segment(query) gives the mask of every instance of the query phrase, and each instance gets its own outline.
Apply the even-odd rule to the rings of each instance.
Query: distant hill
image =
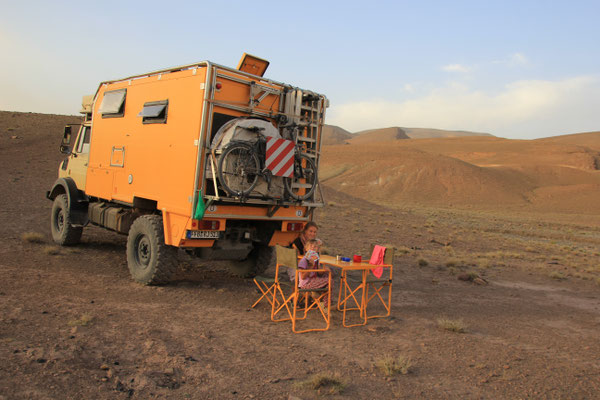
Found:
[[[540,142],[560,144],[567,144],[581,146],[585,146],[591,149],[595,150],[600,151],[600,131],[596,131],[594,132],[590,132],[564,135],[546,138],[536,139],[536,142]]]
[[[324,125],[323,132],[322,145],[329,145],[342,144],[353,137],[351,133],[337,126],[331,125]]]
[[[453,207],[471,207],[496,210],[513,209],[586,214],[600,213],[600,148],[600,132],[533,140],[513,140],[487,136],[433,138],[417,140],[367,141],[357,146],[325,146],[320,165],[320,179],[324,185],[360,198],[380,203],[399,204],[438,205]],[[354,145],[361,134],[348,141]],[[379,134],[389,138],[390,130]]]
[[[388,128],[376,129],[361,131],[354,134],[351,141],[352,144],[372,143],[389,141],[406,139],[410,139],[402,128],[398,127],[390,127]]]
[[[445,130],[426,128],[402,128],[411,139],[435,138],[452,137],[480,136],[494,136],[488,133],[484,133],[465,131],[461,131]]]
[[[488,133],[484,133],[465,131],[457,131],[426,128],[413,128],[393,127],[365,130],[352,133],[338,126],[330,125],[324,125],[322,145],[332,145],[348,143],[357,144],[373,143],[409,139],[445,138],[456,137],[463,137],[480,136],[495,137]]]

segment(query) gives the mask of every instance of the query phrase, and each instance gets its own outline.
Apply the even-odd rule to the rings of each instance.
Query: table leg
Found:
[[[344,284],[343,285],[344,297],[341,301],[342,305],[343,319],[343,326],[348,327],[361,326],[366,325],[367,322],[365,308],[366,298],[365,294],[366,280],[366,275],[363,270],[361,283],[353,290],[350,286],[347,278],[346,271],[343,271],[340,285]],[[354,324],[346,324],[346,311],[355,310],[359,311],[359,316],[363,319],[362,323]],[[348,308],[348,301],[351,297],[357,306],[357,308]],[[356,298],[356,293],[360,290],[362,290],[361,294],[360,301]],[[340,293],[341,293],[342,285],[340,288]],[[338,301],[338,308],[340,303]]]

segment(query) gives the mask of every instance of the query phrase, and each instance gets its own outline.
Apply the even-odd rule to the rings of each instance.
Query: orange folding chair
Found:
[[[272,303],[271,319],[275,322],[288,321],[292,321],[292,331],[295,333],[303,333],[315,331],[324,331],[329,329],[330,323],[331,287],[331,274],[329,274],[328,284],[326,288],[308,289],[301,289],[298,285],[300,272],[330,272],[324,269],[298,270],[298,257],[295,249],[284,248],[280,246],[276,246],[277,261],[275,277],[275,290]],[[303,320],[307,320],[311,311],[311,315],[320,315],[323,319],[326,327],[305,329],[298,329],[298,321]],[[290,282],[285,279],[279,279],[279,270],[283,267],[295,270],[295,277],[294,282]],[[318,293],[317,297],[311,304],[310,301],[312,292]],[[329,298],[326,307],[321,306],[321,302],[325,297]],[[279,315],[284,312],[284,317]]]
[[[395,251],[393,247],[387,247],[384,254],[383,266],[384,268],[382,276],[378,278],[371,274],[367,277],[366,284],[366,305],[365,312],[367,315],[367,319],[374,318],[381,318],[390,316],[391,312],[391,302],[393,278],[393,260]],[[368,313],[369,303],[377,298],[376,303],[380,303],[384,307],[385,311],[383,314],[378,314],[369,316]],[[368,294],[370,290],[372,294]]]
[[[262,300],[267,300],[272,308],[273,305],[273,300],[275,292],[275,278],[273,278],[262,276],[256,276],[253,280],[259,291],[261,295],[251,307],[252,308],[256,307]]]

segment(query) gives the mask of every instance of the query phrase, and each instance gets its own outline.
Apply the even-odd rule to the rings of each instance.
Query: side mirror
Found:
[[[71,126],[67,125],[69,126],[65,126],[62,141],[60,147],[60,152],[66,154],[70,154],[71,152],[70,146],[71,140]]]

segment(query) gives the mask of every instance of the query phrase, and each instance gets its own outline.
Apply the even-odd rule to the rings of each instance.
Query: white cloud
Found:
[[[447,72],[455,72],[464,73],[468,72],[472,69],[471,68],[460,64],[448,64],[450,65],[443,66],[442,69],[443,70]]]
[[[492,65],[499,65],[511,68],[522,67],[530,67],[531,63],[529,59],[525,54],[518,52],[511,54],[504,58],[498,60],[494,60],[489,63]]]
[[[513,53],[509,58],[507,64],[512,67],[523,66],[528,66],[530,65],[530,61],[528,59],[524,54],[520,53]]]
[[[486,92],[455,83],[433,90],[421,97],[401,102],[378,100],[367,101],[337,105],[332,104],[327,123],[340,126],[351,131],[392,126],[417,127],[478,131],[491,133],[498,136],[518,138],[532,138],[594,130],[600,130],[600,116],[597,112],[600,107],[600,76],[583,76],[556,81],[544,81],[540,80],[518,81],[507,85],[498,93]]]

